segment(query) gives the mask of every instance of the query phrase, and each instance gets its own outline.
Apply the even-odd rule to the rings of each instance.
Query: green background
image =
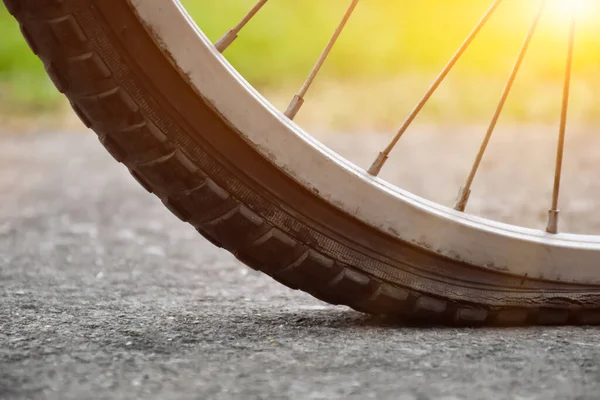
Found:
[[[372,86],[383,93],[387,82],[396,82],[390,93],[378,96],[388,103],[396,104],[396,96],[411,103],[417,99],[456,49],[489,5],[490,0],[393,0],[363,0],[358,6],[353,17],[322,72],[315,86],[316,97],[328,98],[323,92],[326,82],[334,82],[351,96],[359,97]],[[227,52],[227,57],[250,82],[266,92],[275,92],[280,88],[290,88],[301,84],[349,4],[349,0],[271,0],[242,33],[239,39]],[[447,91],[443,99],[434,100],[427,114],[434,117],[446,106],[462,118],[479,118],[489,114],[489,107],[479,107],[480,98],[492,103],[498,97],[537,6],[538,1],[506,0],[500,9],[449,78]],[[560,89],[566,51],[566,21],[560,18],[556,6],[545,14],[506,112],[515,119],[530,118],[531,109],[547,106],[548,111],[534,113],[537,118],[552,119],[560,101]],[[46,77],[41,63],[30,52],[20,34],[17,25],[4,8],[0,6],[0,110],[17,114],[52,111],[61,104],[61,98]],[[585,17],[579,26],[573,95],[575,103],[585,110],[580,113],[584,119],[596,119],[594,82],[600,82],[600,20]],[[256,0],[189,0],[184,2],[190,13],[208,36],[214,40],[238,21]],[[548,106],[550,96],[556,95],[556,100]]]

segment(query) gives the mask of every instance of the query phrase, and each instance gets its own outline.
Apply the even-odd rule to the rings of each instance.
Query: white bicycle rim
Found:
[[[202,97],[261,154],[296,181],[314,192],[339,209],[392,236],[443,256],[490,270],[541,279],[583,284],[600,284],[600,273],[597,269],[600,258],[600,237],[591,235],[553,234],[501,223],[462,213],[416,196],[369,174],[320,143],[287,118],[256,91],[228,62],[215,48],[177,0],[130,0],[137,14],[155,40],[170,56],[174,65]]]

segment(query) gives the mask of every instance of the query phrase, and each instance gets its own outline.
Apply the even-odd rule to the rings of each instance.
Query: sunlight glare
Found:
[[[597,13],[598,9],[598,4],[597,0],[549,0],[549,7],[552,13],[555,17],[559,17],[561,19],[568,17],[574,13],[578,19],[586,19]]]

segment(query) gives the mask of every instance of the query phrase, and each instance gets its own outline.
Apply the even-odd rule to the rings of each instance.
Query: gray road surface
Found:
[[[106,155],[91,134],[1,135],[0,144],[0,399],[254,399],[354,399],[385,398],[401,400],[454,399],[598,399],[600,395],[600,330],[591,328],[467,329],[416,328],[391,325],[342,308],[325,305],[305,294],[294,292],[239,264],[233,257],[215,248],[169,214],[156,199],[146,194],[122,168]],[[350,155],[360,153],[348,145],[347,137],[330,136],[325,139]],[[404,175],[400,177],[418,188],[422,181]],[[446,140],[431,133],[428,140]],[[461,168],[451,173],[461,176]]]

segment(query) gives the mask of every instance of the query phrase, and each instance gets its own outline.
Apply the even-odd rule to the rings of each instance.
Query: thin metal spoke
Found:
[[[393,139],[386,149],[380,153],[368,171],[371,175],[376,176],[380,173],[390,154],[400,139],[438,88],[463,54],[467,49],[483,27],[503,0],[495,0],[493,3],[462,44],[428,90],[422,99],[418,103],[414,110],[410,114]]]
[[[571,22],[565,79],[563,93],[560,127],[555,170],[554,185],[552,199],[552,205],[549,211],[549,218],[547,228],[548,233],[556,234],[558,231],[559,207],[558,209],[559,201],[560,188],[562,173],[563,159],[566,133],[566,129],[572,73],[577,20],[575,10],[572,11]]]
[[[304,97],[310,88],[312,84],[342,32],[354,11],[359,1],[360,0],[352,0],[352,1],[344,16],[324,50],[314,66],[304,84],[286,109],[285,114],[289,119],[294,119],[297,114],[304,103]]]
[[[547,4],[547,0],[542,0],[539,8],[536,14],[522,46],[501,97],[478,153],[466,182],[459,192],[458,199],[455,205],[455,209],[459,211],[464,211],[467,205],[471,192],[471,187],[479,168],[504,107],[512,89],[525,57],[532,39],[537,29],[541,17]]]
[[[267,2],[269,0],[259,0],[258,2],[246,15],[235,27],[227,31],[215,44],[216,49],[221,53],[227,49],[235,39],[237,39],[239,33],[246,25],[260,10]]]

